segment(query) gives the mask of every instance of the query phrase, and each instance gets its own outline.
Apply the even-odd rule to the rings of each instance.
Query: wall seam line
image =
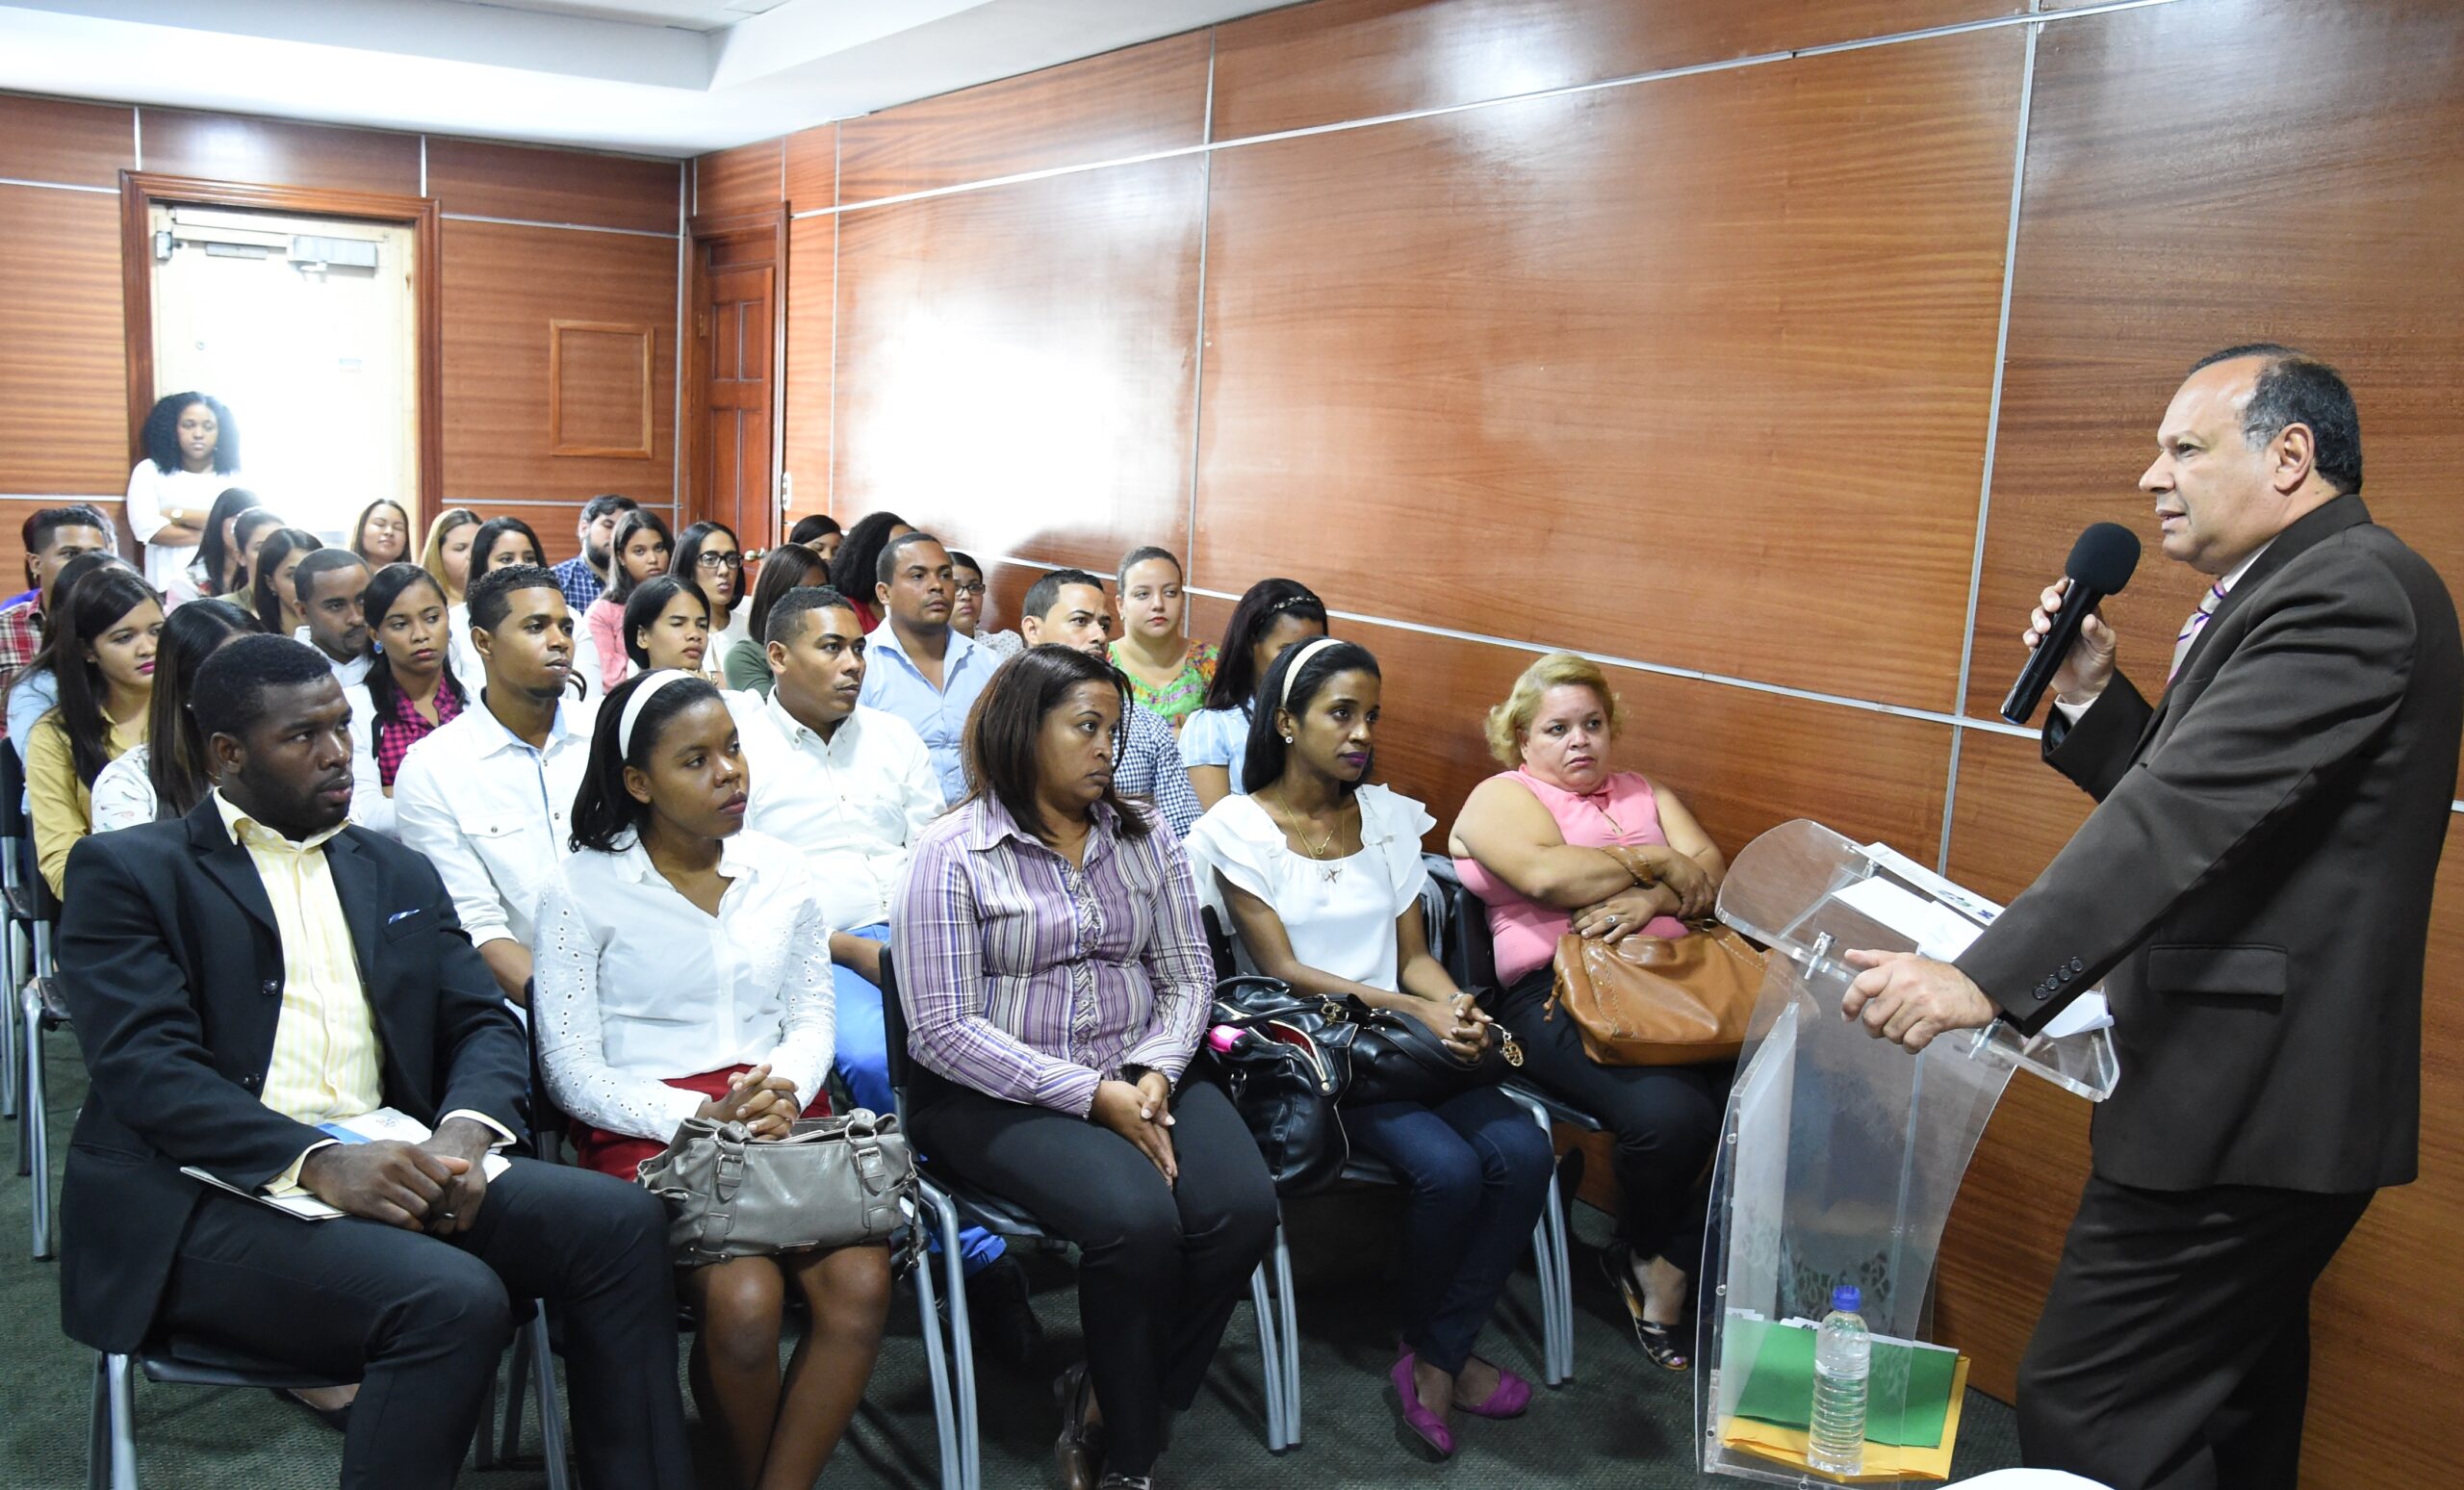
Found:
[[[144,169],[142,151],[141,119],[141,106],[132,106],[132,123],[134,169],[141,172]]]
[[[824,512],[835,518],[835,471],[839,456],[835,420],[837,394],[840,262],[842,245],[838,220],[834,212],[832,219],[833,244],[833,270],[831,293],[831,334],[828,398],[830,444],[826,465]],[[843,127],[833,125],[834,163],[832,196],[834,208],[837,200],[843,161]]]
[[[679,234],[656,230],[625,228],[603,225],[514,218],[474,214],[442,212],[438,215],[442,220],[470,222],[565,231],[577,231],[664,240],[676,238]]]
[[[1211,224],[1212,152],[1200,157],[1200,215],[1194,340],[1193,397],[1191,449],[1187,492],[1185,539],[1179,558],[1185,589],[1193,576],[1197,541],[1197,495],[1202,448],[1203,395],[1207,315],[1208,253]],[[1210,52],[1201,136],[1201,144],[1212,140],[1219,28],[1210,28]]]
[[[0,186],[117,195],[118,188],[70,183],[35,180],[18,178],[0,177]]]
[[[672,362],[671,490],[669,504],[672,510],[681,496],[681,436],[683,428],[682,406],[687,360],[684,353],[685,290],[689,240],[687,234],[689,220],[688,189],[698,181],[698,161],[682,163],[680,167],[677,232],[675,340]]]

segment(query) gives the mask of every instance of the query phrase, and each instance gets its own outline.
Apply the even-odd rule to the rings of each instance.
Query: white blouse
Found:
[[[1194,825],[1185,844],[1192,860],[1214,872],[1199,875],[1201,898],[1216,910],[1227,933],[1235,929],[1216,876],[1264,902],[1277,913],[1297,962],[1331,975],[1390,991],[1399,988],[1395,923],[1416,899],[1428,875],[1420,854],[1423,835],[1436,824],[1420,802],[1380,785],[1364,784],[1355,794],[1361,816],[1363,850],[1341,860],[1318,861],[1294,851],[1269,809],[1250,796],[1227,795]]]
[[[150,458],[140,461],[132,472],[126,497],[126,513],[132,537],[148,544],[144,566],[145,578],[159,591],[168,590],[197,557],[196,542],[174,547],[157,546],[152,540],[167,525],[166,506],[208,510],[224,490],[247,484],[241,473],[173,471],[164,474]]]
[[[660,874],[637,841],[615,853],[581,851],[567,859],[541,897],[533,940],[534,981],[531,1015],[547,1092],[567,1114],[601,1130],[664,1142],[704,1104],[702,1095],[666,1085],[665,1080],[763,1062],[793,1083],[800,1101],[812,1106],[827,1074],[834,1040],[834,1001],[828,927],[801,854],[785,843],[748,830],[723,842],[720,872],[731,881],[714,918],[691,903]]]
[[[149,775],[150,752],[145,744],[138,744],[106,764],[90,787],[91,832],[101,834],[156,821],[159,802]]]

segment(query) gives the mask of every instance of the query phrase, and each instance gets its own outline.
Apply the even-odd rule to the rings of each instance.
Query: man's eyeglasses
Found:
[[[742,569],[743,557],[740,552],[704,552],[697,554],[696,563],[699,568],[715,571],[721,569]]]

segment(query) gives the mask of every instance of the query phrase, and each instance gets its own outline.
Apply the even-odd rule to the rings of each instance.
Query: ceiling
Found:
[[[1274,8],[1257,0],[0,0],[0,90],[679,156],[732,146]]]

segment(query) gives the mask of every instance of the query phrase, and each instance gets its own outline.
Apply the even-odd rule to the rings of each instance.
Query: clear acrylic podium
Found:
[[[1841,1018],[1838,1005],[1856,971],[1840,959],[1852,947],[1954,956],[1999,909],[1884,847],[1861,847],[1817,824],[1798,819],[1765,833],[1737,855],[1719,897],[1719,918],[1770,949],[1769,967],[1739,1064],[1713,1169],[1703,1335],[1698,1350],[1697,1425],[1705,1471],[1783,1484],[1886,1483],[1944,1478],[1965,1376],[1964,1362],[1928,1341],[1938,1246],[1964,1170],[2005,1084],[2020,1069],[2095,1101],[2110,1093],[2119,1073],[2100,1002],[2084,998],[2042,1035],[2024,1040],[2004,1024],[1940,1037],[1916,1057]],[[1811,1331],[1838,1284],[1856,1284],[1874,1344],[1863,1471],[1847,1482],[1804,1465],[1804,1422],[1810,1403]]]

